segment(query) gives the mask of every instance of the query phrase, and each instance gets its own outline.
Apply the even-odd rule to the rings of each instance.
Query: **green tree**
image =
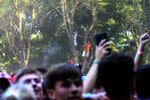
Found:
[[[1,2],[7,4],[7,7],[9,4],[9,7],[5,9],[2,10],[6,10],[5,11],[1,13],[1,23],[3,23],[0,27],[4,34],[2,35],[6,37],[6,41],[5,42],[9,45],[7,45],[10,52],[12,52],[13,56],[12,58],[16,57],[15,58],[21,67],[22,66],[27,66],[30,57],[31,43],[31,37],[32,35],[35,31],[34,20],[35,22],[36,15],[38,11],[38,3],[39,1],[35,0],[29,1],[31,0],[15,0],[11,1],[12,0],[5,2]]]

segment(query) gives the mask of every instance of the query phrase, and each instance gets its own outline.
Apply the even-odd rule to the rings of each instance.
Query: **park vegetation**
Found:
[[[129,54],[134,57],[138,44],[138,40],[140,35],[146,32],[150,29],[150,0],[0,0],[0,70],[13,71],[21,67],[24,67],[30,65],[34,67],[40,66],[47,67],[51,64],[62,62],[69,60],[73,60],[79,63],[83,64],[83,73],[87,70],[91,64],[94,57],[95,44],[94,37],[96,33],[102,32],[106,32],[110,41],[112,47],[114,51],[120,51]],[[82,54],[85,49],[85,46],[87,42],[91,43],[90,53],[88,57],[82,57]],[[150,58],[150,53],[145,53],[144,61],[148,63]],[[149,52],[149,46],[147,46],[145,52]],[[77,44],[74,43],[75,39]],[[74,37],[76,33],[76,39]]]

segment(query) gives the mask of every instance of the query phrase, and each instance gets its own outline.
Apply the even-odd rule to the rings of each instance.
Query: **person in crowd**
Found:
[[[135,64],[134,71],[136,71],[137,70],[138,66],[142,64],[142,60],[144,53],[144,49],[147,43],[148,44],[150,40],[150,29],[148,32],[140,36],[138,49],[137,50],[134,60],[134,66]]]
[[[34,69],[37,70],[39,72],[40,72],[42,79],[42,85],[44,97],[43,100],[50,100],[49,96],[48,95],[47,88],[46,87],[43,79],[45,74],[46,74],[47,70],[46,68],[42,67],[38,67]]]
[[[110,42],[108,42],[104,39],[101,41],[100,42],[98,46],[96,46],[95,56],[95,60],[94,60],[92,65],[86,76],[86,77],[83,82],[83,93],[87,93],[92,92],[92,91],[95,87],[96,80],[98,72],[97,74],[97,68],[100,61],[109,53],[108,49],[111,49],[111,47],[109,43]]]
[[[103,91],[107,93],[106,98],[112,100],[129,100],[132,92],[133,74],[133,70],[134,64],[133,59],[129,56],[122,54],[117,53],[113,53],[109,55],[108,49],[110,49],[111,48],[108,41],[107,43],[106,40],[102,40],[97,47],[95,53],[95,59],[88,73],[86,78],[83,82],[83,93],[93,92],[91,91],[95,88],[99,88],[104,89]],[[118,86],[119,88],[116,87]],[[120,78],[121,77],[123,78]],[[122,84],[123,83],[125,84]],[[101,88],[102,87],[104,88]]]
[[[96,83],[96,81],[98,73],[97,71],[98,65],[102,59],[106,56],[110,54],[109,50],[111,49],[110,43],[105,39],[101,40],[99,44],[96,47],[95,56],[95,60],[94,60],[92,65],[86,76],[83,81],[83,89],[82,93],[83,92],[82,96],[85,97],[83,96],[91,98],[94,100],[109,100],[109,99],[106,95],[106,93],[103,88],[95,88],[97,87],[95,83]]]
[[[144,33],[144,34],[140,36],[138,49],[137,50],[136,55],[134,59],[135,69],[134,67],[135,75],[135,84],[136,94],[137,92],[136,98],[138,98],[138,100],[149,100],[150,98],[149,90],[150,86],[149,85],[150,81],[148,75],[149,77],[150,69],[150,64],[142,64],[142,60],[144,53],[145,46],[149,43],[150,39],[150,30],[146,33]]]
[[[47,89],[49,97],[53,100],[80,100],[82,91],[82,86],[81,71],[78,67],[73,64],[61,63],[60,64],[52,65],[49,69],[44,78],[44,79]]]
[[[38,100],[42,100],[44,97],[43,91],[42,82],[41,74],[37,71],[36,70],[31,68],[32,67],[25,67],[27,68],[20,69],[18,73],[16,74],[16,78],[15,83],[20,84],[30,85],[33,89],[36,96],[36,99]]]
[[[136,92],[138,96],[139,99],[137,100],[150,100],[150,91],[149,93],[150,87],[150,77],[149,79],[150,73],[150,64],[146,64],[138,66],[138,68],[135,75],[136,85]]]
[[[6,73],[0,72],[0,95],[1,97],[2,93],[6,91],[8,87],[9,88],[10,87],[12,82],[11,81],[11,76],[10,75]]]
[[[97,77],[96,86],[103,86],[107,94],[107,95],[110,99],[111,100],[130,100],[133,93],[133,74],[134,62],[131,56],[123,54],[124,53],[113,53],[103,58],[100,62],[98,66],[98,73]]]
[[[36,97],[33,90],[29,85],[19,84],[15,84],[13,85],[6,90],[6,92],[4,92],[4,93],[0,99],[1,100],[36,100]]]

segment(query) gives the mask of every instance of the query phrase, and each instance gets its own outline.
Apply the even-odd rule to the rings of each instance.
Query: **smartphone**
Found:
[[[143,37],[142,40],[144,40],[149,39],[149,35],[148,37],[147,35]]]
[[[108,41],[107,33],[103,32],[104,33],[100,33],[96,34],[95,38],[96,42],[96,46],[98,46],[100,42],[104,39],[105,39],[107,43]],[[110,52],[106,55],[110,55],[112,51],[112,49],[106,49]]]
[[[145,40],[150,38],[150,30],[148,30],[147,35],[146,34],[143,38],[142,36],[142,40]]]
[[[96,34],[95,38],[96,42],[96,46],[98,46],[101,40],[105,39],[107,43],[108,39],[107,35],[104,31],[103,33],[100,33]]]

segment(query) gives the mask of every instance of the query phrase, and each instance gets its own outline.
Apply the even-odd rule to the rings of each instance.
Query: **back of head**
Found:
[[[81,79],[81,71],[78,67],[73,64],[59,63],[61,64],[57,64],[50,67],[44,78],[45,83],[47,88],[50,89],[48,88],[53,88],[55,87],[55,83],[58,81],[62,81],[66,79],[77,79],[75,78]]]
[[[150,77],[149,79],[150,73],[150,64],[145,64],[147,65],[143,65],[139,66],[138,70],[137,68],[136,77],[136,91],[139,97],[143,99],[148,98],[150,98]]]
[[[134,65],[132,57],[129,56],[124,54],[119,53],[116,53],[109,55],[102,59],[98,67],[98,74],[97,81],[96,85],[98,86],[102,85],[105,89],[109,97],[125,97],[130,95],[131,91],[132,84],[133,78],[133,67]]]

